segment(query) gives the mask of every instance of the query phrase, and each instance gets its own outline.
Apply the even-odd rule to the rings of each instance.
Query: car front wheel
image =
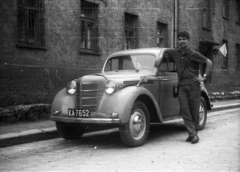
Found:
[[[62,137],[67,140],[71,140],[78,139],[83,135],[86,129],[86,127],[84,126],[80,126],[72,124],[60,122],[56,122],[56,126],[57,130],[61,137]]]
[[[147,138],[149,133],[149,121],[150,121],[149,117],[149,113],[147,107],[142,102],[138,101],[134,103],[129,120],[127,124],[120,126],[120,135],[122,140],[124,144],[130,147],[135,147],[143,145]]]
[[[202,96],[200,100],[199,116],[199,123],[198,130],[203,130],[205,126],[207,118],[207,111],[206,102],[204,98]]]

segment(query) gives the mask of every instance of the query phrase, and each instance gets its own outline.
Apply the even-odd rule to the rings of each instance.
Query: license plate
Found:
[[[68,116],[70,117],[74,117],[89,118],[90,116],[90,110],[86,109],[73,109],[69,108],[68,111]]]

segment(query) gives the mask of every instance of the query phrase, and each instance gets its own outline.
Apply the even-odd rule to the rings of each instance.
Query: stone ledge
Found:
[[[236,99],[240,99],[240,91],[234,91],[232,92],[215,92],[209,93],[209,97],[211,101],[222,100]]]
[[[51,105],[49,104],[32,104],[30,105],[22,105],[12,106],[5,108],[0,108],[0,122],[9,122],[26,121],[36,121],[40,119],[49,119],[50,115],[50,111]]]

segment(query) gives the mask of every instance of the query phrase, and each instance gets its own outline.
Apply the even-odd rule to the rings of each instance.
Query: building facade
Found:
[[[213,63],[213,69],[206,83],[206,85],[210,91],[235,91],[240,90],[240,45],[239,47],[240,39],[240,0],[203,0],[199,1],[193,0],[179,0],[179,13],[178,22],[179,30],[188,30],[192,36],[191,40],[191,44],[193,48],[209,58]],[[225,57],[219,50],[223,44],[225,44],[227,53]]]
[[[105,59],[110,54],[116,51],[127,49],[149,47],[177,47],[177,42],[176,35],[179,30],[188,30],[191,34],[191,43],[193,48],[201,52],[213,61],[214,68],[207,85],[210,89],[216,87],[226,87],[230,86],[234,89],[240,90],[239,71],[240,19],[239,0],[216,0],[212,1],[202,0],[120,0],[53,0],[49,1],[45,0],[9,0],[7,1],[1,1],[0,10],[1,17],[0,24],[1,29],[0,36],[0,77],[1,84],[0,103],[2,107],[21,104],[44,103],[50,103],[57,92],[65,86],[67,82],[78,77],[91,73],[99,72]],[[223,43],[226,43],[228,52],[226,57],[219,52],[216,52]],[[236,11],[229,9],[236,8]]]

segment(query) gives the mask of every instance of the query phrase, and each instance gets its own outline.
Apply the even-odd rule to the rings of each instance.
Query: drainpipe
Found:
[[[174,0],[174,5],[173,3],[174,9],[174,18],[173,22],[174,20],[173,29],[173,47],[177,47],[177,35],[179,27],[179,5],[178,0]]]
[[[171,48],[173,48],[175,44],[175,35],[174,37],[175,33],[174,35],[175,29],[175,0],[173,0],[173,5],[172,3],[173,7],[173,13],[172,26],[172,32],[171,37],[172,39],[171,44]]]

